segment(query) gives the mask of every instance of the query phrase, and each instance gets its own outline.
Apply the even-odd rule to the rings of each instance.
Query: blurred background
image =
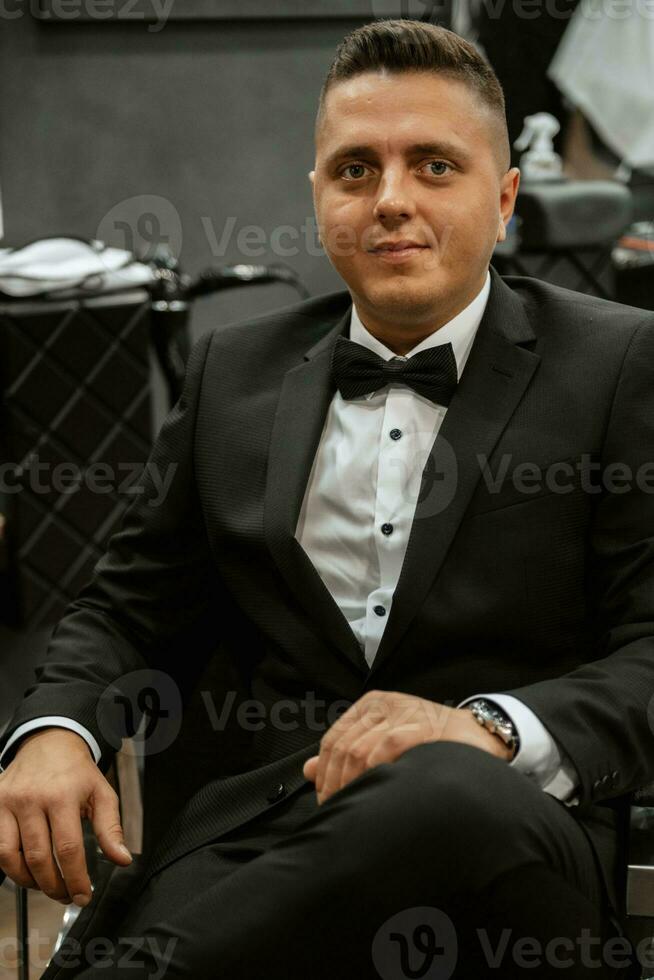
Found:
[[[53,626],[86,580],[133,496],[129,494],[165,415],[177,397],[190,344],[204,332],[344,287],[318,244],[308,172],[313,168],[313,126],[320,88],[338,43],[350,29],[380,17],[405,17],[442,24],[469,38],[490,61],[504,86],[514,165],[522,168],[522,185],[507,242],[497,248],[493,263],[503,275],[529,275],[648,310],[654,309],[654,4],[644,0],[211,0],[0,0],[0,728],[7,723],[45,650]],[[58,927],[61,910],[42,895],[31,895],[45,939],[45,961]],[[15,935],[11,889],[0,889],[0,938]],[[11,952],[0,959],[0,978],[16,975]],[[102,491],[91,481],[105,467]]]
[[[0,181],[4,219],[4,247],[15,247],[45,235],[66,234],[100,238],[117,248],[150,248],[157,242],[170,245],[184,270],[194,273],[213,263],[289,261],[312,295],[343,286],[325,258],[282,235],[282,247],[296,253],[285,257],[271,250],[271,235],[284,226],[300,229],[313,218],[308,172],[313,164],[312,128],[320,85],[339,41],[348,30],[377,17],[406,16],[444,23],[472,39],[485,51],[505,88],[511,141],[519,137],[525,117],[542,111],[554,113],[562,127],[554,142],[570,175],[583,178],[612,177],[621,160],[620,133],[612,146],[586,94],[575,107],[547,74],[557,49],[572,23],[578,0],[507,0],[437,3],[426,0],[304,0],[240,0],[101,0],[5,0],[0,15]],[[608,28],[598,40],[595,20],[588,14],[591,40],[579,39],[573,63],[586,43],[592,45],[597,67],[610,80],[621,115],[633,114],[640,126],[654,127],[654,12],[644,3],[604,0],[596,8]],[[209,327],[292,302],[288,286],[272,285],[262,290],[225,291],[193,310],[193,337]],[[637,216],[648,219],[654,207],[654,158],[651,173],[638,172],[631,180],[650,187]],[[250,255],[244,255],[237,236],[250,226],[260,229],[261,243],[257,250],[257,233],[250,232]],[[625,76],[633,73],[631,90]]]

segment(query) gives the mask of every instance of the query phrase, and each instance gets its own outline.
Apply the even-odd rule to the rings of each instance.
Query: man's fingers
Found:
[[[39,888],[24,859],[19,828],[15,817],[12,812],[3,808],[0,812],[0,867],[5,874],[18,885],[25,888]]]
[[[304,763],[303,772],[305,779],[315,782],[319,756],[312,756]]]
[[[379,732],[385,729],[382,722],[371,728],[369,719],[353,725],[345,735],[335,743],[326,761],[322,782],[316,784],[319,799],[321,803],[367,769],[366,763],[370,744],[380,737]]]
[[[338,788],[342,788],[363,773],[369,768],[368,759],[372,748],[379,738],[378,730],[366,731],[350,744],[350,750],[344,759],[343,766],[339,776],[339,784]]]
[[[130,863],[132,858],[130,853],[124,844],[124,839],[120,816],[118,796],[105,780],[104,784],[100,784],[93,794],[91,822],[99,844],[106,857],[118,864],[126,865]]]
[[[331,760],[326,772],[323,787],[318,793],[320,803],[347,785],[364,772],[380,764],[394,762],[406,751],[414,745],[421,744],[416,739],[415,725],[411,723],[405,726],[396,726],[389,730],[386,723],[382,722],[372,729],[365,725],[351,731],[331,755]]]
[[[328,796],[337,791],[343,784],[341,780],[342,772],[348,761],[348,755],[352,747],[365,734],[370,731],[371,723],[371,718],[364,714],[359,713],[358,717],[352,713],[348,724],[337,739],[333,740],[333,734],[336,729],[330,730],[332,734],[331,740],[332,744],[321,748],[316,781],[316,786],[319,802],[323,802]]]
[[[49,897],[55,900],[68,900],[68,894],[65,884],[54,859],[49,823],[43,810],[35,807],[18,811],[19,823],[24,859],[30,872],[39,888]]]
[[[362,712],[365,713],[365,708],[360,702],[356,702],[334,723],[323,737],[321,741],[315,780],[317,792],[320,794],[324,785],[327,772],[333,766],[332,755],[343,738],[347,738],[353,728],[362,724]]]
[[[368,767],[372,768],[379,764],[394,762],[410,748],[420,744],[425,740],[416,740],[415,727],[412,723],[404,727],[398,727],[391,732],[387,732],[383,737],[370,747],[368,758]]]
[[[92,895],[91,883],[88,875],[79,807],[67,804],[57,807],[52,807],[49,813],[49,818],[54,852],[69,895],[76,904],[82,906],[90,902]]]

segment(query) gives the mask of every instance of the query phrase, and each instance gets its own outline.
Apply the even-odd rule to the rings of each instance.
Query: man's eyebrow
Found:
[[[422,154],[431,155],[440,155],[459,159],[464,162],[470,160],[470,154],[460,145],[446,141],[440,140],[411,144],[405,148],[405,154],[411,156]],[[364,144],[353,144],[340,147],[327,157],[326,166],[330,168],[342,160],[356,157],[367,158],[376,158],[377,152],[373,146]]]

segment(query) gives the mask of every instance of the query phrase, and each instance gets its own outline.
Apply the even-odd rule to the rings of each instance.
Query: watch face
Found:
[[[484,700],[472,703],[473,713],[479,723],[498,736],[508,747],[517,748],[518,738],[515,728],[509,717],[498,708]]]

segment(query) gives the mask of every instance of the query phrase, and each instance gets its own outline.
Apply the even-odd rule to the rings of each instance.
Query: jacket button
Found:
[[[593,789],[596,790],[600,788],[602,784],[600,779],[596,779],[593,783]]]
[[[269,803],[273,803],[282,798],[286,795],[286,788],[284,784],[280,782],[271,789],[267,796],[267,800]]]
[[[618,777],[619,775],[619,771],[616,770],[611,773],[611,777],[614,782]]]
[[[602,776],[601,783],[603,786],[609,785],[611,781],[611,776],[608,774],[606,774]]]

